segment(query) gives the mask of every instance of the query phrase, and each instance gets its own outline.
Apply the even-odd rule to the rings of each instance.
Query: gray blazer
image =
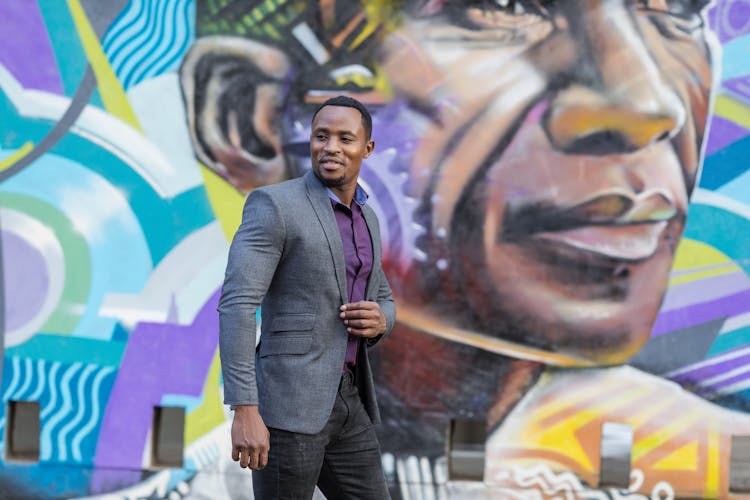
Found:
[[[220,347],[225,403],[230,405],[257,404],[267,426],[295,432],[312,434],[322,430],[332,410],[344,362],[347,338],[339,307],[348,301],[345,262],[341,238],[326,189],[311,171],[303,177],[256,189],[248,196],[243,213],[243,220],[231,244],[225,278],[218,309],[220,322]],[[390,287],[382,270],[380,235],[377,218],[371,208],[365,204],[362,211],[373,242],[373,267],[366,289],[366,299],[378,302],[387,320],[387,335],[395,322],[395,308]],[[385,335],[361,342],[355,377],[365,407],[373,422],[378,423],[380,418],[366,349]],[[261,338],[256,350],[256,311],[261,304]]]

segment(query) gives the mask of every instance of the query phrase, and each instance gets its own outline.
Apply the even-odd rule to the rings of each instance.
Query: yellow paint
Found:
[[[739,271],[740,269],[731,259],[721,252],[708,244],[689,239],[683,239],[677,250],[673,266],[673,271],[680,271],[680,274],[670,279],[669,284],[671,286],[698,280],[705,278]],[[683,271],[694,271],[687,273]]]
[[[185,444],[188,445],[206,434],[217,426],[224,422],[225,418],[222,404],[219,392],[219,386],[220,364],[218,348],[208,372],[202,392],[204,398],[202,404],[186,415],[185,422]]]
[[[714,106],[714,113],[739,125],[750,129],[750,107],[740,101],[726,95],[719,95],[716,99]]]
[[[679,470],[688,471],[695,471],[698,466],[698,447],[697,442],[691,442],[679,448],[654,464],[652,468],[656,470],[673,471]]]
[[[636,433],[658,414],[664,412],[675,404],[674,400],[666,397],[662,397],[655,401],[651,397],[649,404],[643,405],[641,410],[633,414],[627,421],[633,428]]]
[[[615,130],[620,132],[636,147],[645,147],[659,137],[663,131],[673,128],[674,124],[671,118],[655,118],[645,121],[636,119],[636,111],[629,111],[606,109],[596,109],[584,106],[571,106],[559,115],[551,126],[551,131],[558,144],[569,144],[576,140],[584,131],[589,132],[601,130]]]
[[[727,470],[721,466],[721,439],[720,432],[718,432],[715,425],[711,425],[708,429],[708,437],[705,490],[704,491],[704,498],[719,498],[720,473],[720,469]],[[729,462],[728,457],[724,457],[726,458],[725,464]]]
[[[359,74],[352,74],[348,75],[342,75],[336,79],[336,84],[342,86],[346,85],[348,83],[353,83],[359,87],[364,88],[369,88],[373,87],[375,83],[375,79],[372,77]]]
[[[613,385],[609,379],[607,383],[595,384],[588,384],[576,387],[576,391],[566,394],[565,397],[557,397],[545,404],[535,408],[534,412],[535,420],[539,421],[544,420],[578,405],[584,401],[605,398],[627,388],[627,380]],[[545,373],[538,383],[539,387],[553,377],[549,373]]]
[[[394,13],[394,3],[387,0],[375,0],[369,2],[364,6],[367,16],[367,22],[353,42],[349,45],[349,50],[354,50],[378,29],[384,26],[389,29],[395,26],[396,20]]]
[[[701,412],[687,412],[681,416],[677,416],[671,419],[664,425],[649,435],[635,441],[632,450],[632,459],[634,463],[655,449],[664,445],[669,441],[684,433],[686,429],[707,416]]]
[[[105,107],[107,111],[138,130],[142,130],[136,116],[131,107],[126,95],[109,62],[94,31],[89,22],[79,0],[66,0],[79,35],[82,44],[97,81],[98,89]]]
[[[31,141],[27,141],[18,150],[9,156],[4,159],[0,160],[0,172],[8,168],[18,162],[22,158],[34,149],[34,145]]]
[[[199,163],[204,182],[204,185],[211,205],[215,215],[220,222],[223,230],[228,240],[231,240],[240,224],[241,220],[245,197],[240,193],[231,185],[211,170]]]
[[[538,446],[552,450],[564,449],[567,456],[574,460],[589,473],[595,473],[596,471],[585,450],[591,443],[581,443],[576,434],[582,427],[610,415],[617,415],[617,409],[626,406],[642,397],[643,391],[640,387],[627,390],[607,391],[610,396],[597,403],[585,408],[575,414],[563,419],[554,425],[546,426],[539,425],[539,409],[534,411],[533,422],[525,430],[526,435],[523,439],[533,442]]]

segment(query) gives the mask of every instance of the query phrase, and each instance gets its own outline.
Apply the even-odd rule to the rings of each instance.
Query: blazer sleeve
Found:
[[[390,333],[395,323],[396,313],[395,304],[391,288],[381,265],[378,263],[377,268],[380,275],[379,286],[377,298],[377,302],[385,316],[387,325],[384,333],[376,337],[367,339],[367,347],[372,346]]]
[[[242,222],[234,237],[230,248],[224,282],[218,307],[220,356],[224,387],[224,403],[231,405],[258,405],[258,397],[255,366],[256,326],[256,313],[269,287],[284,248],[285,230],[283,217],[271,197],[261,189],[256,189],[248,196],[243,211]]]

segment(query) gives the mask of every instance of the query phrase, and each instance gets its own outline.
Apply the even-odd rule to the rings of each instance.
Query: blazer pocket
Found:
[[[312,313],[292,313],[288,314],[279,314],[272,319],[269,331],[272,332],[303,332],[312,330],[315,324],[316,314]]]
[[[291,335],[273,336],[266,338],[262,338],[259,347],[259,353],[260,357],[264,357],[272,355],[281,355],[285,354],[292,355],[300,355],[309,352],[311,348],[313,339],[312,333],[304,335]]]
[[[285,354],[296,355],[304,354],[310,351],[313,340],[313,329],[315,324],[316,314],[312,313],[291,313],[287,314],[279,314],[273,318],[268,332],[261,337],[259,348],[260,357]]]

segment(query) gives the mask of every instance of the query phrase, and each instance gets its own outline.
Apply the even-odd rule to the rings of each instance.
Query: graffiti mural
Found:
[[[7,433],[7,401],[34,401],[40,404],[40,455],[36,464],[0,459],[0,489],[11,497],[248,498],[251,480],[229,458],[228,410],[221,401],[216,304],[230,240],[239,222],[244,197],[253,189],[306,173],[310,116],[319,102],[344,92],[365,102],[373,113],[375,150],[362,167],[361,178],[381,222],[385,267],[398,302],[398,324],[389,340],[373,350],[384,420],[380,433],[394,497],[488,494],[498,498],[728,498],[731,436],[750,435],[750,131],[750,6],[748,0],[361,0],[4,0],[0,5],[0,206],[2,299],[0,428]],[[446,428],[457,417],[487,421],[484,485],[445,486]],[[599,488],[601,427],[606,422],[626,423],[633,429],[631,482],[629,490]],[[150,460],[154,406],[185,407],[184,466],[155,469]]]

